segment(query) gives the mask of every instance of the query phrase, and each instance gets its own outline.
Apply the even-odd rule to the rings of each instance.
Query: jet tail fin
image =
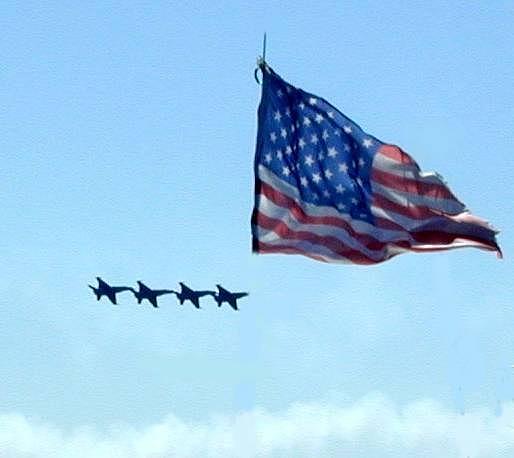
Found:
[[[100,300],[100,296],[101,297],[99,292],[98,289],[88,284],[88,287],[92,289],[98,301]]]

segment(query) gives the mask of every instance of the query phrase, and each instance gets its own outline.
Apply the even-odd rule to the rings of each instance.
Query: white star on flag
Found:
[[[363,140],[363,146],[367,148],[371,147],[371,146],[373,143],[371,139],[367,138]]]
[[[338,167],[339,167],[339,171],[345,173],[347,173],[348,169],[348,168],[347,164],[343,162],[344,163],[340,163]]]
[[[312,156],[313,155],[310,155],[306,156],[305,160],[305,164],[309,166],[312,166],[314,163],[315,162]]]

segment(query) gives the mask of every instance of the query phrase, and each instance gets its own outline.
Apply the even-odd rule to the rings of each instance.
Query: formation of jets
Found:
[[[96,287],[88,285],[93,291],[98,301],[104,296],[108,298],[112,304],[117,304],[116,294],[122,292],[127,291],[131,291],[140,305],[145,298],[153,307],[158,308],[157,297],[168,294],[174,294],[181,305],[186,301],[190,301],[197,309],[200,309],[200,298],[207,296],[212,296],[219,307],[225,302],[231,306],[234,310],[238,310],[237,300],[248,295],[246,292],[231,292],[217,283],[217,291],[207,290],[198,291],[190,288],[182,282],[179,283],[181,290],[177,291],[170,289],[151,289],[141,281],[137,281],[138,289],[126,286],[112,286],[97,276],[98,286]]]

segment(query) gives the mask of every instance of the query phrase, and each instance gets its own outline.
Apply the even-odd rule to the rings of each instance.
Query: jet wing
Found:
[[[193,293],[193,290],[187,286],[183,283],[180,283],[181,289],[183,294],[187,294],[189,295]]]
[[[140,281],[138,281],[138,283],[140,291],[147,293],[150,291],[152,290],[144,284]]]
[[[109,288],[110,286],[109,284],[104,281],[99,277],[97,277],[97,280],[100,288],[105,287]]]

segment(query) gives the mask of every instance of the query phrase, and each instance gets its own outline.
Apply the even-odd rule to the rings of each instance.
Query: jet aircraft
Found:
[[[145,299],[149,301],[153,306],[153,307],[158,308],[157,297],[167,294],[175,293],[175,291],[166,289],[162,290],[154,290],[150,288],[140,281],[137,281],[139,287],[139,291],[137,291],[132,288],[131,289],[133,293],[137,300],[138,304],[141,304],[142,300]]]
[[[88,285],[93,291],[98,301],[100,300],[102,296],[106,296],[110,300],[112,304],[117,304],[116,298],[116,294],[123,291],[130,291],[134,290],[130,287],[120,286],[119,287],[115,286],[111,286],[100,278],[101,277],[96,277],[98,283],[98,287],[96,288],[90,285]]]
[[[238,310],[237,304],[237,300],[243,297],[248,296],[248,293],[244,292],[231,292],[221,286],[221,285],[217,284],[218,292],[213,294],[215,300],[220,308],[223,302],[227,302],[234,310]]]
[[[188,299],[197,309],[200,309],[199,300],[202,297],[208,295],[212,295],[216,293],[213,291],[197,291],[193,290],[180,281],[179,283],[181,287],[181,292],[174,292],[176,295],[181,305]]]

